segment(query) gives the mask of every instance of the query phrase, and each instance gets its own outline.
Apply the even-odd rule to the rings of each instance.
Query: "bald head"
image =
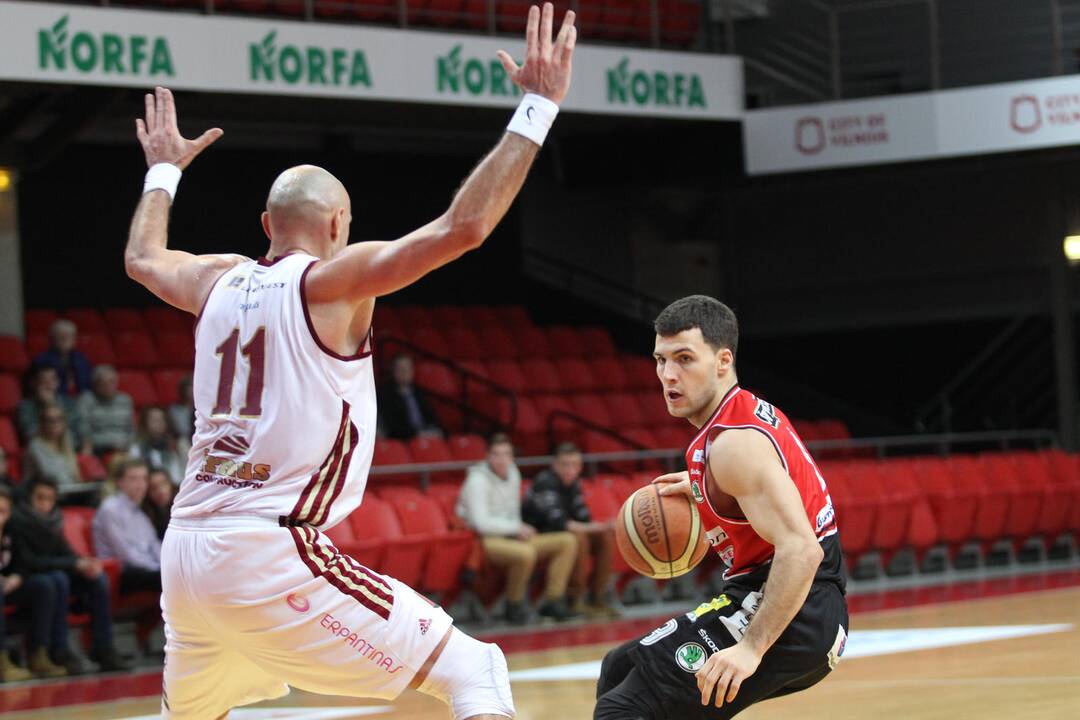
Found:
[[[300,165],[286,170],[277,177],[270,190],[267,201],[267,230],[273,244],[303,242],[329,243],[333,246],[347,241],[348,223],[351,219],[351,205],[349,196],[343,184],[325,169],[311,165]]]

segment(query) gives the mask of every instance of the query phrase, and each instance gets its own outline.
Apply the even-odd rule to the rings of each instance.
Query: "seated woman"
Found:
[[[135,440],[128,450],[128,457],[134,459],[142,459],[151,467],[164,469],[173,478],[182,478],[185,471],[189,442],[179,440],[170,430],[168,418],[164,409],[157,406],[147,406],[140,412],[139,425]]]
[[[159,539],[163,539],[170,520],[173,501],[176,493],[176,487],[167,472],[159,468],[150,470],[149,479],[149,488],[146,498],[142,504],[142,509],[151,520]]]
[[[60,488],[75,487],[81,482],[77,456],[66,416],[62,407],[55,403],[44,403],[40,410],[37,432],[28,445],[24,458],[24,483],[41,476],[51,477]]]

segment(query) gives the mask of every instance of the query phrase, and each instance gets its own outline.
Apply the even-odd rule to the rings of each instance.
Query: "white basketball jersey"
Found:
[[[316,257],[291,253],[272,262],[263,259],[241,263],[225,273],[213,286],[195,329],[196,356],[194,378],[195,431],[186,474],[172,510],[173,517],[184,518],[214,514],[233,514],[267,517],[288,525],[308,524],[324,530],[336,524],[360,504],[372,460],[376,428],[376,400],[369,335],[355,355],[346,358],[328,349],[317,339],[305,301],[304,280]]]

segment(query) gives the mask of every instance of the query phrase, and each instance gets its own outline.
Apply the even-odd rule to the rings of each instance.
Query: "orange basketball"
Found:
[[[685,574],[701,561],[708,549],[701,518],[692,500],[683,494],[660,496],[657,485],[650,484],[635,491],[624,503],[616,519],[616,538],[619,550],[630,566],[640,574],[656,579],[669,579]]]

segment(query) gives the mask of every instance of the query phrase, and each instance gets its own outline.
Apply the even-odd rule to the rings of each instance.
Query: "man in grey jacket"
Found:
[[[507,572],[507,621],[520,625],[526,621],[525,600],[529,579],[538,560],[548,560],[544,600],[537,611],[542,615],[561,621],[570,617],[565,597],[567,586],[577,554],[577,541],[571,532],[537,533],[536,528],[523,522],[521,515],[521,475],[514,462],[514,450],[509,436],[499,432],[489,439],[486,460],[469,468],[457,505],[457,512],[467,525],[480,534],[487,561]]]

